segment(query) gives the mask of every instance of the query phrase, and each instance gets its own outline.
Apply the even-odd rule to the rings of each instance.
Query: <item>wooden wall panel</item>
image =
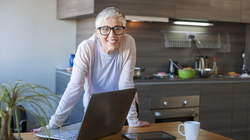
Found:
[[[202,55],[209,55],[209,65],[212,66],[212,61],[214,56],[218,57],[217,58],[218,71],[220,74],[224,74],[229,71],[233,71],[241,73],[243,61],[242,57],[241,57],[246,45],[245,38],[246,40],[246,24],[238,23],[232,23],[214,22],[214,26],[208,27],[189,26],[185,26],[173,25],[171,20],[170,23],[161,23],[139,22],[141,23],[129,22],[127,24],[127,33],[132,35],[136,39],[137,53],[137,59],[136,66],[143,67],[147,69],[141,74],[147,76],[151,76],[155,73],[162,71],[167,71],[168,63],[170,58],[173,60],[178,61],[181,65],[185,65],[194,66],[195,57],[199,55],[193,43],[191,48],[165,48],[164,41],[164,36],[161,32],[162,28],[168,31],[181,31],[198,32],[202,32],[215,33],[215,38],[217,38],[217,33],[221,33],[221,40],[224,44],[226,40],[225,33],[229,33],[230,37],[231,49],[231,53],[218,53],[217,50],[211,49],[198,49]],[[94,18],[89,19],[79,20],[77,23],[77,45],[83,40],[89,38],[93,34],[94,30]],[[206,41],[205,39],[200,41]]]
[[[194,19],[207,20],[209,19],[210,1],[211,0],[194,0],[190,1],[184,0],[176,0],[176,18],[183,18]]]
[[[162,28],[168,31],[183,31],[198,32],[219,33],[223,34],[221,41],[225,44],[225,33],[230,33],[231,53],[218,53],[217,50],[209,49],[198,49],[202,55],[209,55],[209,65],[212,66],[212,59],[215,55],[217,57],[217,61],[218,69],[219,73],[224,74],[229,71],[241,72],[242,65],[243,61],[241,57],[242,52],[245,48],[245,32],[246,28],[245,24],[227,23],[213,23],[216,25],[212,27],[204,27],[184,26],[180,26],[174,25],[170,23],[135,23],[129,22],[127,32],[135,38],[137,46],[137,66],[146,67],[146,71],[142,74],[148,75],[162,71],[167,71],[167,66],[170,58],[173,60],[178,61],[180,64],[185,65],[194,66],[195,58],[197,56],[199,56],[193,42],[191,48],[165,48],[164,41],[164,35],[160,32]]]
[[[87,19],[82,19],[77,21],[76,38],[76,46],[77,46],[84,40],[89,38],[94,34],[95,26],[95,18],[85,18]]]

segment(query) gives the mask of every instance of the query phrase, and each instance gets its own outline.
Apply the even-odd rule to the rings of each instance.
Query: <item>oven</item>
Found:
[[[199,95],[194,95],[196,96],[183,96],[167,97],[151,98],[150,115],[150,122],[153,123],[171,122],[178,121],[184,122],[185,121],[199,121],[199,107],[200,99]]]

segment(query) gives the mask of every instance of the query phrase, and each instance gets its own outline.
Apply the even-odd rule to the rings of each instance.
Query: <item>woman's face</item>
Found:
[[[104,52],[108,54],[112,54],[119,48],[121,44],[125,33],[125,29],[124,28],[124,33],[120,35],[116,35],[112,29],[109,34],[105,36],[100,33],[100,30],[96,29],[95,32],[95,33],[100,40],[101,45]],[[118,17],[114,18],[107,18],[107,19],[102,21],[100,25],[100,27],[107,26],[113,28],[111,27],[119,26],[123,26],[121,22],[120,22]]]

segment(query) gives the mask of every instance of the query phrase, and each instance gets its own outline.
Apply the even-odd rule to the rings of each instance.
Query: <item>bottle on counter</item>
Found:
[[[216,57],[214,57],[213,60],[213,71],[212,75],[217,75],[218,74],[217,70]]]

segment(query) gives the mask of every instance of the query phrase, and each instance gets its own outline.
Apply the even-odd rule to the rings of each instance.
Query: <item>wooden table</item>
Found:
[[[151,124],[151,126],[147,127],[134,128],[126,126],[124,126],[122,130],[119,132],[115,134],[99,139],[100,140],[127,140],[121,136],[123,135],[121,134],[128,133],[142,132],[159,131],[164,131],[176,137],[176,140],[185,140],[184,136],[183,136],[179,134],[177,128],[180,123],[181,125],[181,122],[170,122],[168,123],[161,123]],[[222,136],[202,129],[200,129],[198,140],[233,140],[233,139]],[[21,135],[24,140],[41,140],[41,139],[35,136],[34,133],[22,133]]]

